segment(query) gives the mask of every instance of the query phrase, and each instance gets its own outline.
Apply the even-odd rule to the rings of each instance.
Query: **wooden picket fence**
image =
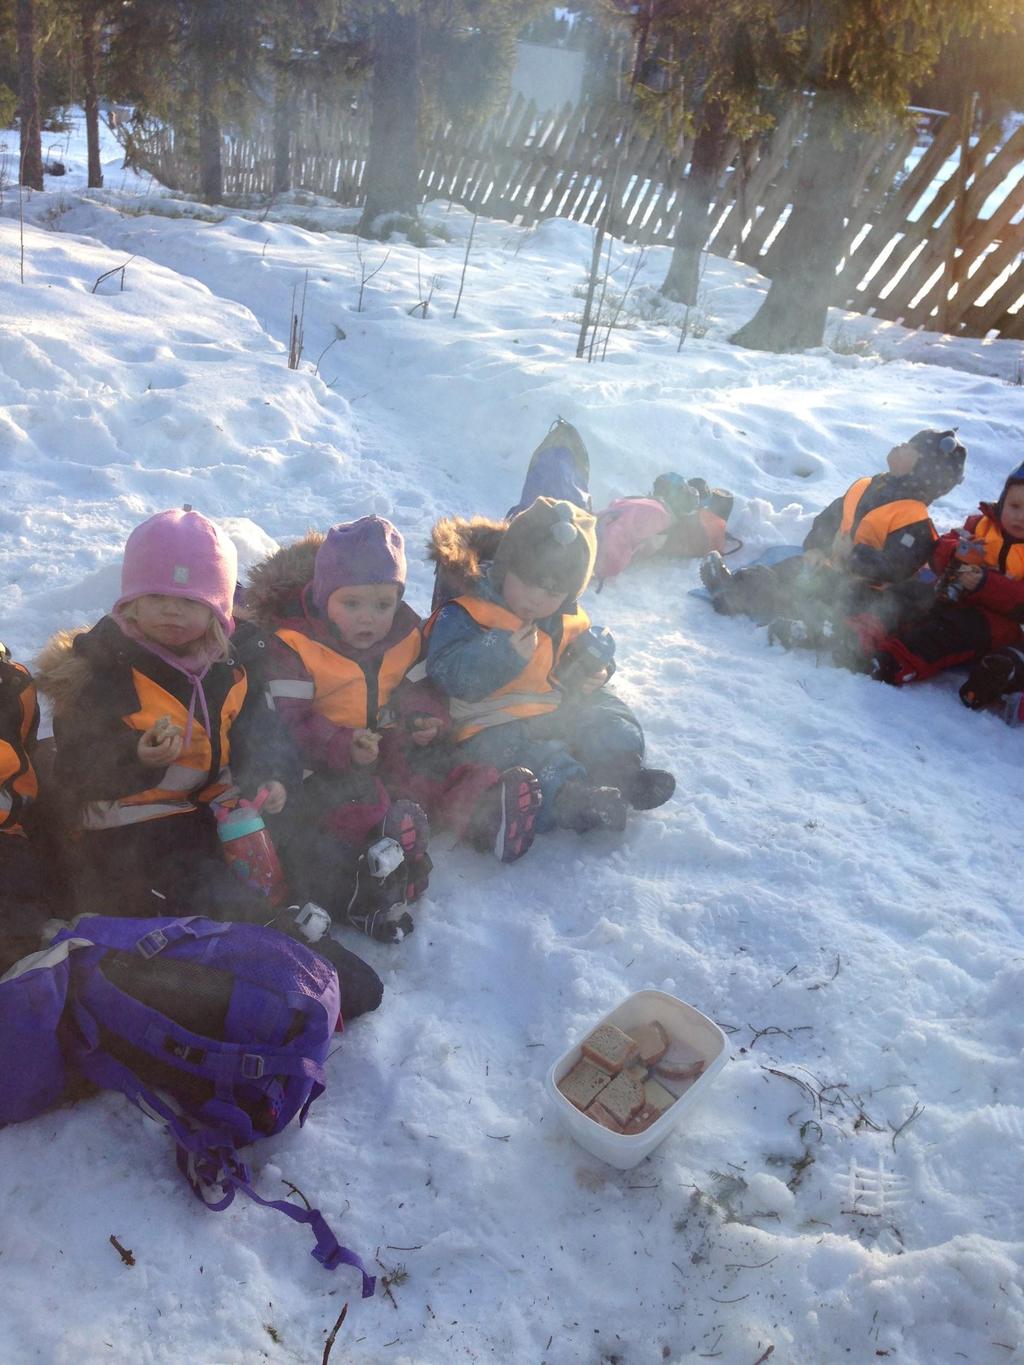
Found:
[[[868,140],[850,169],[852,208],[845,224],[844,251],[833,302],[914,328],[924,327],[969,336],[1024,337],[1024,150],[1024,127],[1003,141],[1001,125],[994,122],[962,144],[962,131],[956,118],[940,116],[927,127],[904,127]],[[543,218],[564,217],[591,224],[603,221],[609,231],[628,243],[671,245],[684,205],[689,146],[684,138],[672,147],[620,106],[579,105],[543,113],[518,96],[489,123],[443,126],[425,140],[419,183],[424,200],[448,199],[482,215],[530,226]],[[718,186],[710,221],[709,250],[741,260],[771,276],[774,243],[791,207],[807,115],[807,106],[795,103],[766,139],[736,148]],[[300,119],[292,150],[292,185],[355,206],[362,201],[370,113],[364,109],[324,116],[313,109]],[[194,144],[167,125],[123,135],[132,163],[171,187],[191,194],[199,189]],[[225,134],[223,154],[225,197],[266,200],[273,184],[273,150],[269,129],[246,135]]]

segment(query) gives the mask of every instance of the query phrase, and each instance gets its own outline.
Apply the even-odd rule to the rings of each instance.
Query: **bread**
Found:
[[[629,1135],[636,1135],[646,1130],[660,1115],[660,1111],[646,1104],[623,1128],[623,1132]]]
[[[610,1074],[584,1058],[558,1082],[558,1088],[565,1097],[579,1109],[585,1110],[612,1079]]]
[[[626,1072],[617,1075],[601,1093],[600,1102],[603,1108],[607,1110],[618,1123],[624,1125],[643,1108],[645,1100],[644,1085]]]
[[[696,1049],[679,1042],[673,1042],[666,1053],[652,1068],[658,1079],[685,1080],[694,1080],[704,1071],[706,1061]]]
[[[585,1111],[586,1115],[610,1131],[618,1133],[623,1133],[623,1127],[607,1109],[597,1100],[590,1105]]]
[[[581,1046],[582,1054],[602,1069],[615,1076],[637,1055],[637,1046],[631,1037],[612,1024],[603,1024],[584,1040]]]
[[[648,1079],[644,1085],[644,1095],[645,1107],[650,1107],[662,1113],[672,1105],[677,1097],[655,1079]]]
[[[646,1066],[650,1066],[662,1058],[669,1048],[669,1038],[665,1028],[655,1019],[649,1023],[636,1026],[630,1032],[630,1036],[637,1045],[639,1058]]]

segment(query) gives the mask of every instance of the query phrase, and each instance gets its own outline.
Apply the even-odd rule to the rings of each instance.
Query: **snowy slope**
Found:
[[[436,870],[412,940],[395,950],[350,937],[386,980],[385,1004],[340,1039],[328,1089],[304,1131],[290,1130],[255,1153],[259,1189],[279,1198],[290,1180],[321,1206],[343,1239],[393,1276],[391,1293],[362,1303],[350,1272],[325,1273],[309,1256],[304,1232],[253,1206],[206,1214],[179,1180],[163,1134],[110,1095],[0,1133],[1,1361],[317,1361],[343,1302],[350,1308],[331,1357],[336,1365],[474,1360],[635,1365],[703,1360],[752,1365],[773,1345],[772,1365],[891,1359],[918,1365],[1024,1361],[1020,1150],[1024,1129],[1024,964],[1018,890],[1021,733],[959,707],[952,678],[899,693],[771,647],[749,622],[720,618],[690,594],[696,566],[632,570],[586,604],[619,640],[618,687],[645,720],[652,759],[678,774],[678,797],[613,839],[551,835],[511,869],[436,839]],[[6,191],[0,215],[0,456],[4,639],[27,660],[55,627],[93,621],[114,600],[123,538],[148,513],[185,501],[227,522],[247,562],[307,529],[375,510],[396,520],[410,542],[410,600],[425,608],[431,581],[419,550],[440,513],[500,513],[515,500],[529,453],[558,413],[577,424],[589,446],[596,503],[645,489],[663,469],[701,475],[738,493],[732,526],[749,551],[800,539],[818,510],[917,428],[958,424],[970,451],[966,481],[935,512],[952,526],[1022,458],[1021,346],[953,341],[840,315],[842,350],[778,357],[731,349],[724,338],[755,309],[765,284],[745,266],[712,260],[705,276],[708,334],[678,348],[674,314],[613,332],[604,364],[573,359],[590,232],[576,223],[478,224],[458,320],[451,319],[470,218],[439,203],[427,213],[452,237],[429,247],[354,245],[351,212],[294,198],[268,214],[202,210],[124,173],[110,143],[106,191],[83,192],[84,145],[73,135],[69,177],[25,201],[25,284],[20,283],[18,202]],[[687,1125],[631,1173],[602,1166],[560,1132],[542,1094],[549,1063],[625,994],[652,984],[689,1000],[729,1031],[731,1060]],[[291,303],[308,270],[304,364],[286,368]],[[645,316],[668,255],[654,250],[640,273]],[[420,278],[440,277],[427,318],[415,314]],[[125,1267],[107,1241],[113,1232],[137,1258]],[[361,273],[384,261],[356,312]]]

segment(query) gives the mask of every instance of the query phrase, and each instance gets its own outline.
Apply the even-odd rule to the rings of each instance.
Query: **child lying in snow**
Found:
[[[594,575],[598,588],[633,562],[657,556],[666,559],[697,557],[725,549],[725,525],[732,508],[732,495],[721,489],[711,489],[703,478],[686,479],[672,472],[657,477],[651,495],[618,498],[596,514],[597,548]],[[519,502],[505,515],[509,520],[542,496],[569,501],[586,512],[593,511],[589,488],[589,456],[577,429],[571,424],[558,417],[531,457]],[[445,598],[443,594],[433,602],[435,607]]]
[[[589,630],[589,618],[576,602],[591,577],[596,551],[594,518],[569,502],[541,497],[509,522],[446,520],[435,526],[431,553],[438,566],[438,582],[464,583],[462,592],[436,611],[427,628],[426,674],[449,698],[455,738],[467,759],[500,767],[519,763],[537,774],[543,796],[537,829],[559,826],[580,831],[625,827],[627,808],[652,809],[670,798],[676,784],[670,773],[643,766],[644,738],[638,721],[623,701],[600,690],[610,670],[599,671],[570,694],[558,686],[558,666],[572,642]]]
[[[1024,640],[1020,622],[1024,621],[1024,463],[1009,475],[997,503],[981,503],[979,513],[968,518],[961,531],[951,531],[936,542],[931,561],[939,580],[935,604],[923,619],[885,637],[873,659],[872,674],[879,680],[896,685],[926,678],[957,664],[977,664],[959,693],[966,707],[982,709],[1006,693],[1020,689],[1024,672],[1018,647]]]
[[[928,560],[938,536],[926,508],[962,481],[966,450],[952,431],[923,430],[888,453],[888,473],[861,478],[817,516],[804,542],[804,553],[771,567],[760,565],[730,573],[719,554],[711,554],[701,565],[701,577],[716,611],[725,614],[746,614],[771,623],[770,634],[784,644],[833,645],[835,662],[865,668],[878,639],[929,609],[934,589],[915,577]]]

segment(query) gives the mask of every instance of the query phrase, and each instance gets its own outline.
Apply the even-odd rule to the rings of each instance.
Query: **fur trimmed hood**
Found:
[[[325,539],[325,533],[311,530],[300,540],[278,550],[268,558],[250,568],[241,610],[237,613],[241,618],[253,621],[267,629],[274,630],[282,621],[304,614],[301,601],[303,589],[312,581],[317,551]]]
[[[83,653],[74,651],[75,639],[88,632],[89,627],[80,627],[72,630],[63,630],[56,633],[48,640],[33,663],[32,674],[37,687],[51,702],[54,714],[58,716],[76,701],[93,676],[93,667]]]
[[[484,577],[508,526],[508,521],[476,517],[469,519],[453,517],[443,519],[435,524],[428,547],[428,558],[436,565],[437,578],[458,587],[447,595],[455,596],[480,582]]]

